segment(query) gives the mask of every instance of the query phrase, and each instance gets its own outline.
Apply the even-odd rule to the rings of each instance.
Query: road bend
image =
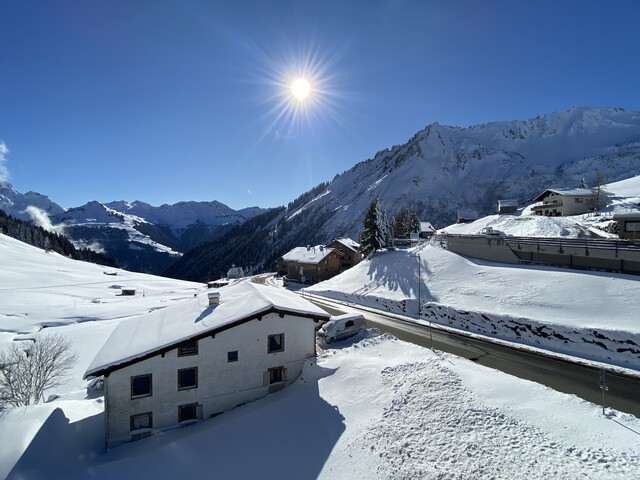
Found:
[[[434,328],[430,331],[431,327],[402,320],[396,317],[359,309],[354,306],[312,297],[306,298],[333,315],[345,313],[361,313],[365,316],[367,328],[377,328],[382,332],[389,333],[402,340],[426,347],[430,347],[469,359],[482,365],[528,380],[542,384],[561,392],[573,394],[598,405],[602,405],[602,391],[600,387],[600,369],[595,366],[584,365],[515,348]],[[640,378],[629,376],[614,372],[606,372],[606,381],[605,406],[640,417]]]

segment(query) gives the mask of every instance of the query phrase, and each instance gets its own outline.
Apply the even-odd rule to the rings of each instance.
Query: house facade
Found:
[[[326,280],[340,273],[341,269],[343,253],[333,248],[328,248],[318,244],[318,246],[296,247],[281,257],[277,261],[277,270],[279,275],[286,276],[289,281],[307,284],[314,284],[318,282]]]
[[[498,215],[517,213],[518,204],[517,200],[513,199],[502,199],[498,201]]]
[[[328,248],[332,248],[341,252],[343,256],[341,260],[341,271],[344,271],[352,267],[362,261],[362,254],[359,250],[360,244],[349,238],[337,238],[327,245]]]
[[[208,418],[282,388],[300,375],[304,361],[315,354],[315,332],[330,315],[288,291],[243,281],[211,294],[212,306],[201,296],[175,306],[123,322],[117,327],[87,371],[84,378],[104,375],[104,386],[107,446],[112,447],[150,435],[155,432],[188,424]]]
[[[619,224],[619,230],[618,234],[621,239],[632,240],[640,240],[640,211],[631,211],[633,212],[615,213],[612,219]]]
[[[589,212],[593,208],[594,200],[594,195],[590,189],[582,188],[576,189],[547,189],[533,200],[538,203],[533,206],[533,211],[535,215],[548,216],[567,216],[583,214]]]

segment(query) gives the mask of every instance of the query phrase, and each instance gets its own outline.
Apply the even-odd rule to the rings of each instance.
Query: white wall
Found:
[[[295,380],[300,374],[305,359],[315,353],[315,329],[319,324],[308,318],[286,315],[282,318],[276,313],[269,313],[260,320],[255,319],[220,333],[198,340],[198,355],[178,357],[176,347],[162,356],[158,355],[112,372],[106,379],[107,445],[111,447],[130,440],[130,416],[151,411],[153,415],[153,429],[158,430],[178,426],[178,406],[196,402],[202,405],[202,417],[206,418],[267,394],[270,388],[263,385],[263,373],[269,368],[283,366],[287,369],[286,383]],[[152,374],[152,396],[131,399],[131,376]],[[177,391],[177,369],[198,367],[198,388]],[[268,353],[267,335],[285,333],[285,347],[283,352]],[[238,362],[227,363],[227,352],[238,350]]]

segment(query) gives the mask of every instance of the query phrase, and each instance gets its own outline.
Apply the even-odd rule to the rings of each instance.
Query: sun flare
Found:
[[[304,78],[298,78],[292,83],[291,88],[292,94],[299,100],[304,100],[309,94],[311,90],[311,87],[308,81]]]

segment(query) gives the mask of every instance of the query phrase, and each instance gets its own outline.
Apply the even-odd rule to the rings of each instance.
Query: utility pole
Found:
[[[604,416],[605,414],[605,392],[608,391],[608,387],[606,384],[606,372],[604,368],[602,368],[600,374],[600,388],[602,391],[602,412]]]

